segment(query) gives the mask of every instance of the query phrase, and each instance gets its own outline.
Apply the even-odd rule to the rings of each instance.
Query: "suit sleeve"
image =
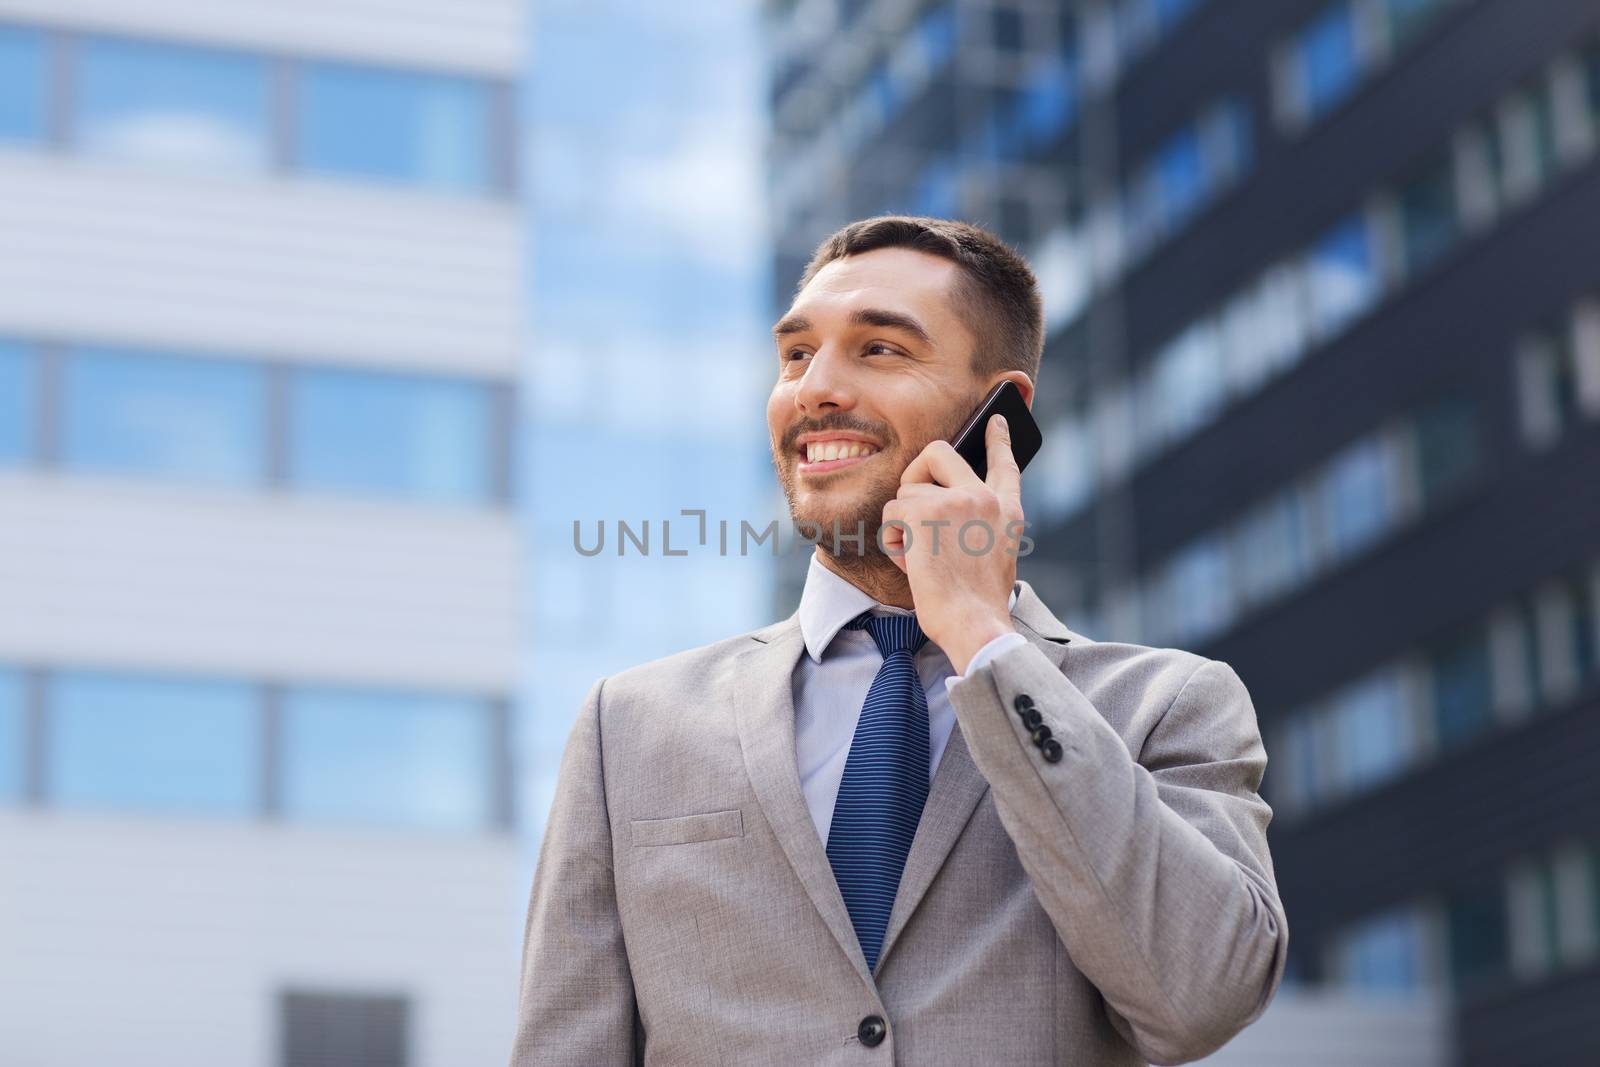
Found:
[[[1137,757],[1070,679],[1031,643],[1007,650],[951,688],[951,698],[970,752],[993,792],[998,812],[1040,901],[1077,967],[1102,991],[1114,1026],[1153,1064],[1183,1063],[1211,1053],[1264,1011],[1283,976],[1288,936],[1265,837],[1271,810],[1257,792],[1267,761],[1249,694],[1233,669],[1224,662],[1174,654],[1166,685],[1128,682],[1127,700],[1155,702],[1136,713],[1154,722]],[[1014,709],[1016,697],[1026,692],[1064,750],[1059,762],[1048,762]]]
[[[611,837],[603,774],[600,715],[602,680],[590,690],[567,742],[535,873],[527,916],[512,1067],[634,1064],[638,1055],[636,1003],[616,900]]]

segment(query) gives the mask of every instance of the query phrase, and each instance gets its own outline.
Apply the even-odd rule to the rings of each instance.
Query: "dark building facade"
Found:
[[[1600,1063],[1600,713],[1600,6],[1589,0],[1116,0],[1074,4],[990,0],[771,2],[775,307],[782,308],[814,243],[844,221],[885,211],[954,216],[988,225],[1031,257],[1045,290],[1050,335],[1035,406],[1047,445],[1023,480],[1036,551],[1020,568],[1074,627],[1097,639],[1182,647],[1231,663],[1250,687],[1267,743],[1274,860],[1291,923],[1292,981],[1383,992],[1444,991],[1461,1064]]]

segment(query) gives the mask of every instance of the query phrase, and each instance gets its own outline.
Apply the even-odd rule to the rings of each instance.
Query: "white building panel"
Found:
[[[71,0],[0,0],[0,17],[82,30],[118,32],[303,55],[343,57],[429,68],[441,68],[518,78],[526,45],[528,3],[523,0],[295,0]]]
[[[0,154],[0,334],[179,348],[285,359],[428,370],[509,378],[517,374],[524,320],[522,211],[513,201],[451,196],[306,178],[208,177],[14,151]]]
[[[256,492],[221,492],[64,476],[5,474],[0,483],[0,661],[19,664],[112,667],[288,680],[315,680],[510,693],[518,679],[522,555],[516,523],[510,512],[466,511]]]
[[[509,1054],[514,1020],[524,893],[518,891],[517,845],[509,836],[430,835],[48,812],[30,814],[0,810],[0,938],[6,964],[0,971],[0,1060],[16,1067],[220,1067],[274,1067],[279,1061],[278,997],[284,989],[404,995],[410,999],[410,1064],[416,1067],[503,1063]]]

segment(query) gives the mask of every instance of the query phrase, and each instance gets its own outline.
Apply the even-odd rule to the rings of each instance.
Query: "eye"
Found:
[[[791,348],[785,353],[783,357],[785,361],[792,361],[810,355],[807,351],[801,348]]]
[[[892,347],[882,342],[873,342],[868,345],[866,350],[868,353],[879,352],[887,354],[896,354],[896,350]]]

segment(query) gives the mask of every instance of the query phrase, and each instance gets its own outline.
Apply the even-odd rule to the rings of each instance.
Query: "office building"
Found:
[[[0,1061],[37,1067],[77,1065],[444,1067],[501,1060],[509,1049],[525,882],[513,829],[511,737],[521,654],[521,570],[511,458],[525,296],[514,104],[525,58],[525,14],[516,0],[325,0],[321,3],[68,0],[0,0],[0,775]]]
[[[1182,647],[1231,663],[1250,687],[1267,744],[1274,858],[1291,929],[1290,996],[1322,989],[1414,1001],[1449,1012],[1448,1056],[1463,1064],[1595,1062],[1600,1035],[1587,1012],[1600,993],[1600,492],[1600,9],[1582,0],[1292,0],[1262,5],[1205,0],[798,2],[768,4],[774,124],[769,166],[778,224],[774,304],[782,308],[815,241],[850,219],[886,211],[956,216],[989,225],[1031,257],[1045,291],[1049,339],[1035,407],[1047,444],[1023,480],[1037,550],[1020,568],[1073,627],[1097,639]]]

